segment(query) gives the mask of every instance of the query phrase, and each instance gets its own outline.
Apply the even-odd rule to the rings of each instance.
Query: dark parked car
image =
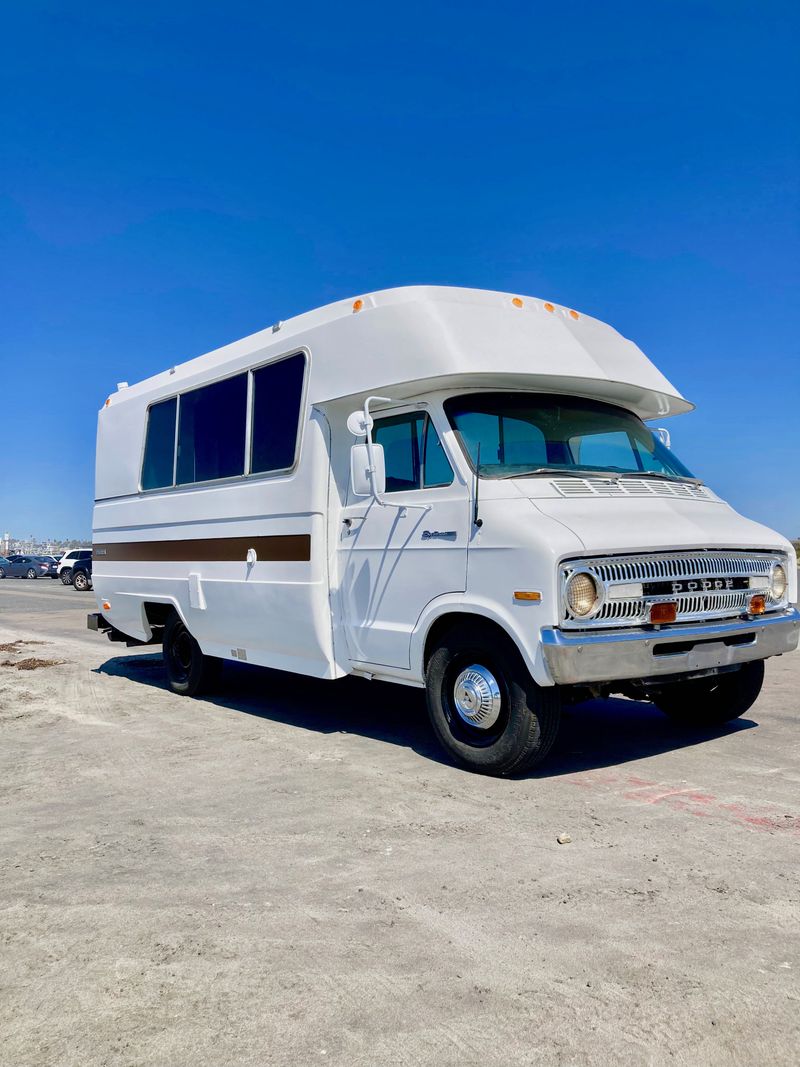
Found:
[[[73,588],[80,592],[92,589],[92,559],[91,558],[79,560],[72,566],[72,582]]]
[[[33,579],[40,577],[50,577],[54,579],[57,577],[57,565],[53,557],[37,555],[12,556],[7,567],[0,567],[0,577],[17,577]]]
[[[58,564],[58,573],[61,580],[64,585],[68,585],[72,584],[72,567],[77,561],[92,558],[92,549],[73,549],[62,555]]]

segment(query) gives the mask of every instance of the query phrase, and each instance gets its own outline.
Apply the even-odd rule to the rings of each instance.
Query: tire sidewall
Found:
[[[662,693],[653,695],[653,703],[672,719],[684,725],[708,726],[719,725],[740,717],[748,711],[757,700],[762,688],[765,674],[764,659],[744,662],[736,672],[722,674],[708,680],[705,684],[692,681],[677,683]]]
[[[82,572],[78,572],[78,574],[73,577],[73,581],[72,583],[75,589],[80,592],[88,590],[88,580]]]
[[[170,689],[177,694],[192,696],[199,694],[207,686],[216,663],[204,655],[198,643],[176,612],[169,619],[164,630],[162,651]],[[187,637],[192,658],[187,672],[179,667],[173,657],[175,643]]]
[[[523,761],[524,754],[531,749],[535,750],[542,742],[541,722],[535,712],[535,686],[520,655],[510,641],[491,635],[491,643],[478,625],[462,624],[448,632],[429,660],[426,673],[426,687],[429,713],[433,728],[441,744],[459,764],[477,772],[496,775],[513,772],[515,765]],[[471,745],[460,739],[451,728],[452,717],[456,714],[452,692],[453,662],[461,663],[467,660],[482,664],[494,674],[501,692],[506,723],[504,731],[494,743],[483,745]]]

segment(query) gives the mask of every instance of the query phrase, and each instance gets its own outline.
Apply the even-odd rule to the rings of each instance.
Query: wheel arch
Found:
[[[411,659],[412,669],[418,671],[420,679],[424,680],[431,652],[444,633],[453,626],[466,621],[473,622],[479,621],[488,627],[492,628],[515,646],[533,678],[539,685],[550,686],[554,684],[546,665],[538,638],[541,622],[526,631],[527,640],[523,639],[513,620],[500,612],[489,602],[466,602],[454,598],[431,604],[421,618],[412,637]]]

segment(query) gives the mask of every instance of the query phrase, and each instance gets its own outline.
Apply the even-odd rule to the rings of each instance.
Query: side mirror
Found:
[[[661,442],[668,450],[671,446],[671,439],[669,430],[665,428],[657,428],[652,431],[655,438]]]
[[[372,496],[379,501],[385,490],[386,478],[383,445],[372,443],[371,448],[372,455],[370,459],[370,449],[366,443],[356,443],[351,448],[351,486],[354,495],[360,497]]]

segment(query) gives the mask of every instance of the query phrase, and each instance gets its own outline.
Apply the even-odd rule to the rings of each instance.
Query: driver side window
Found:
[[[420,411],[375,421],[372,440],[383,446],[386,475],[386,493],[446,486],[452,484],[454,475],[435,428],[428,415]]]

